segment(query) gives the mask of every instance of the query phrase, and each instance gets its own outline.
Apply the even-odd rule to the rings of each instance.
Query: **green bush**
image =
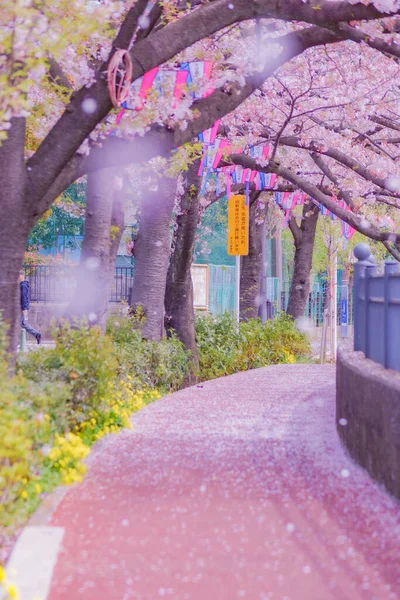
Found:
[[[114,354],[119,364],[119,372],[125,376],[130,375],[139,387],[145,386],[149,388],[163,390],[169,393],[180,388],[189,368],[188,356],[181,342],[174,336],[155,342],[141,339],[140,325],[135,317],[111,318],[108,323],[107,332],[110,336],[114,344]]]
[[[240,323],[239,328],[233,316],[226,312],[224,315],[214,318],[210,315],[198,317],[196,321],[196,329],[200,366],[200,378],[204,380],[273,364],[292,363],[308,354],[310,349],[307,337],[296,329],[293,319],[285,315],[281,315],[276,319],[262,324],[260,320],[253,319]]]
[[[59,483],[67,484],[80,481],[85,471],[85,466],[82,461],[89,451],[89,446],[105,434],[116,432],[123,427],[129,427],[129,418],[132,413],[160,395],[156,392],[138,388],[129,375],[122,373],[113,351],[113,343],[108,336],[103,336],[98,328],[90,329],[84,325],[78,329],[71,329],[66,323],[58,332],[55,349],[41,348],[37,351],[18,355],[17,374],[11,378],[6,374],[4,327],[0,324],[0,379],[1,384],[0,407],[0,532],[10,526],[23,522],[39,503],[43,493],[49,492]]]
[[[107,336],[103,336],[99,328],[90,328],[84,324],[78,328],[72,328],[65,322],[57,332],[55,349],[44,349],[39,352],[33,352],[21,356],[19,365],[27,379],[38,384],[53,398],[48,409],[51,414],[52,420],[58,420],[58,429],[70,428],[84,421],[91,410],[99,412],[105,409],[105,400],[107,396],[107,385],[115,378],[118,364],[113,352],[113,346],[111,341]]]

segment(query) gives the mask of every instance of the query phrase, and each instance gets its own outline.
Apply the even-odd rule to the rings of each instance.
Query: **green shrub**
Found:
[[[107,386],[116,376],[118,364],[114,355],[112,342],[107,336],[103,336],[99,328],[90,328],[84,324],[79,328],[72,328],[65,322],[57,332],[55,349],[44,349],[39,352],[33,352],[21,356],[19,365],[27,379],[38,384],[53,398],[48,409],[51,414],[52,420],[58,420],[58,429],[70,428],[84,421],[91,410],[99,412],[105,409],[105,401],[107,394]]]
[[[205,380],[246,370],[274,364],[287,363],[292,363],[306,355],[310,352],[309,343],[306,336],[298,331],[293,320],[285,315],[279,316],[274,322],[268,321],[263,325],[259,319],[253,319],[240,323],[239,328],[234,317],[226,313],[213,319],[211,315],[198,317],[196,321],[196,331],[198,346],[200,366],[200,378]]]
[[[158,342],[143,340],[141,336],[140,325],[134,317],[111,318],[108,324],[107,331],[114,343],[114,353],[119,365],[119,371],[124,377],[131,375],[138,388],[145,387],[171,392],[179,389],[188,371],[189,365],[188,356],[181,342],[174,336],[163,339]]]
[[[59,483],[69,484],[81,480],[86,468],[82,461],[89,451],[89,446],[105,434],[116,432],[123,427],[128,427],[131,414],[159,395],[158,391],[138,390],[131,377],[122,373],[113,351],[113,343],[109,337],[101,335],[100,329],[83,326],[78,329],[71,329],[66,323],[58,332],[55,349],[42,348],[37,351],[19,355],[16,376],[9,378],[6,370],[4,329],[0,323],[0,415],[0,530],[24,521],[39,503],[43,493],[49,492]]]

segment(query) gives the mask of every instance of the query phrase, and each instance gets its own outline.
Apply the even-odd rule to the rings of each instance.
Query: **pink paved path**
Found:
[[[216,380],[160,400],[133,417],[134,430],[104,439],[92,456],[90,470],[82,485],[71,489],[53,516],[52,523],[67,529],[54,574],[50,600],[157,600],[164,597],[173,600],[261,600],[400,599],[400,507],[346,456],[339,443],[334,423],[334,368],[330,366],[296,365],[271,367]]]

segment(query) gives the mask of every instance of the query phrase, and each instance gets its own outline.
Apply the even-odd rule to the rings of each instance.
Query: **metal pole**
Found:
[[[334,251],[333,255],[333,259],[332,270],[333,268],[332,277],[332,284],[333,282],[332,291],[332,299],[333,303],[332,310],[332,338],[331,359],[336,360],[337,348],[337,253],[338,252]]]
[[[280,289],[282,289],[283,273],[283,263],[282,240],[282,231],[281,226],[279,223],[277,227],[276,250],[276,275],[279,280]]]
[[[241,261],[241,257],[240,255],[236,255],[236,259],[235,280],[235,305],[236,319],[237,323],[239,323],[240,317],[240,273]]]
[[[345,276],[342,281],[341,290],[341,317],[340,321],[341,325],[341,338],[345,338],[348,337],[348,309],[349,289],[348,282]]]
[[[328,309],[324,309],[322,319],[323,319],[322,324],[322,334],[321,338],[320,357],[320,363],[323,364],[325,360],[326,350],[327,333],[328,321]]]
[[[261,279],[260,288],[260,306],[259,313],[262,323],[265,323],[267,319],[267,308],[266,304],[267,298],[267,274],[266,235],[266,222],[264,217],[264,221],[262,227],[262,246],[261,250],[262,256]]]

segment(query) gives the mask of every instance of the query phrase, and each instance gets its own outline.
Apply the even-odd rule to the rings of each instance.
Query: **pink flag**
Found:
[[[220,140],[219,147],[216,153],[213,163],[212,168],[217,168],[220,162],[225,149],[229,146],[229,142],[226,140]]]
[[[189,74],[187,70],[178,70],[176,76],[175,86],[174,91],[174,97],[173,108],[176,108],[182,96],[185,85]]]
[[[227,173],[226,176],[226,180],[227,194],[228,200],[231,195],[231,178],[230,174]]]
[[[143,104],[153,84],[155,78],[159,70],[159,67],[156,67],[151,70],[147,72],[143,75],[143,78],[141,88],[139,93],[139,97],[141,98]]]
[[[221,119],[218,119],[214,124],[211,129],[210,140],[210,144],[214,143],[215,140],[217,135],[219,126],[221,121]]]

